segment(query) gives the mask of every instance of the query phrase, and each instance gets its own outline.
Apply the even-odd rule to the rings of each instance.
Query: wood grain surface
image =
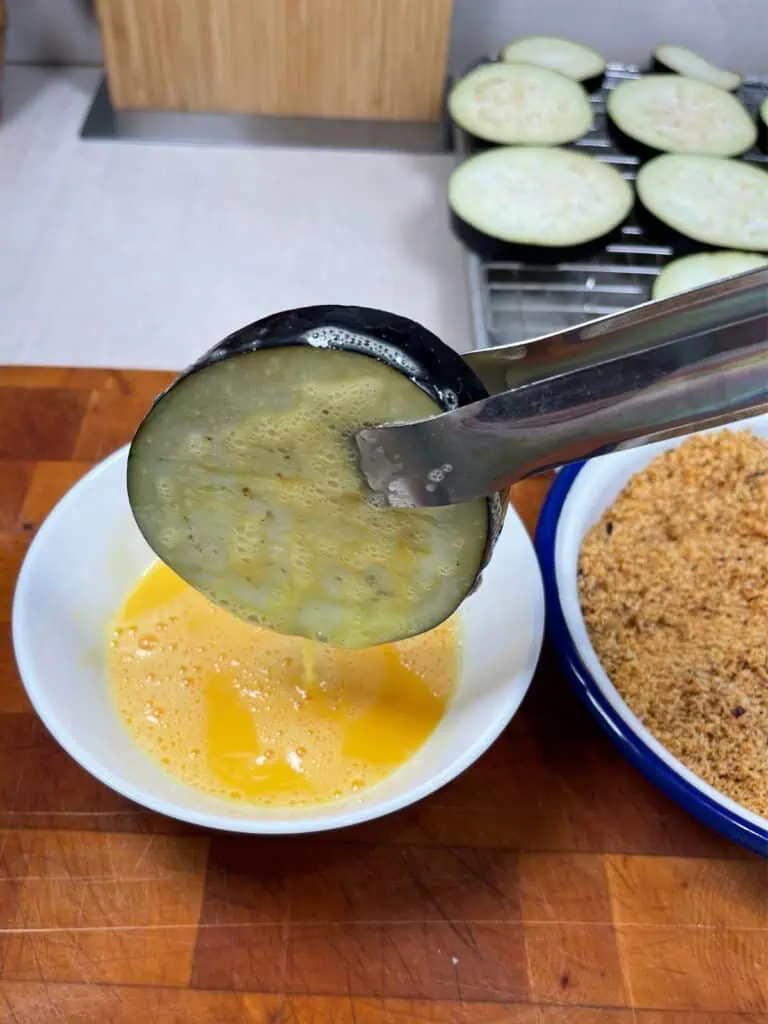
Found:
[[[117,109],[140,108],[191,111],[261,113],[289,116],[339,117],[436,121],[441,113],[453,0],[161,0],[97,0],[111,98]]]
[[[12,1024],[173,1024],[408,1024],[749,1024],[768,1020],[768,865],[695,823],[625,763],[573,698],[546,651],[530,695],[506,732],[470,770],[435,795],[389,818],[330,834],[293,838],[242,837],[208,832],[143,810],[92,779],[59,748],[33,713],[15,670],[9,626],[15,577],[34,532],[60,496],[90,465],[127,441],[150,400],[171,378],[161,373],[0,368],[0,1021]],[[514,502],[532,526],[548,481],[536,480],[514,488]]]

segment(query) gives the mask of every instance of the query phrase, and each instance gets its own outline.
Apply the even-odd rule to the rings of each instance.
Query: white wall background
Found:
[[[480,54],[491,51],[517,35],[542,33],[564,35],[594,46],[610,61],[644,64],[655,43],[668,41],[690,46],[716,62],[745,73],[768,73],[768,0],[455,0],[454,27],[450,62],[452,70],[459,70]]]
[[[100,39],[90,0],[7,0],[8,20],[7,57],[9,61],[32,63],[97,64],[101,62]]]
[[[744,72],[768,73],[768,0],[456,0],[450,66],[455,72],[483,53],[495,49],[514,35],[545,32],[569,36],[595,46],[611,60],[643,63],[654,44],[667,39],[694,47],[715,61]],[[8,60],[37,63],[100,63],[101,57],[98,31],[90,12],[91,0],[9,0]]]

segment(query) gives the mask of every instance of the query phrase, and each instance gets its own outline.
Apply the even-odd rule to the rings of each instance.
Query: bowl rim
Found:
[[[768,829],[751,820],[746,809],[739,813],[739,806],[702,780],[690,781],[684,775],[696,776],[656,741],[616,691],[616,698],[610,700],[602,684],[587,667],[579,652],[564,613],[556,567],[559,531],[568,514],[565,504],[578,476],[590,464],[588,459],[562,468],[547,493],[537,525],[534,542],[543,577],[547,611],[547,636],[570,684],[624,756],[649,779],[686,811],[701,822],[762,857],[768,857]],[[666,753],[665,759],[651,747],[650,739]]]
[[[116,775],[72,736],[70,731],[51,709],[44,697],[44,689],[35,682],[37,674],[28,661],[26,651],[28,644],[23,637],[27,582],[36,570],[47,535],[56,528],[58,519],[72,502],[79,500],[78,492],[117,462],[126,462],[130,445],[124,445],[92,466],[59,500],[40,525],[25,555],[15,583],[11,616],[12,646],[20,679],[35,712],[58,745],[82,768],[104,785],[143,808],[186,823],[226,832],[260,835],[296,835],[335,830],[382,818],[411,806],[445,786],[464,772],[489,749],[518,712],[534,678],[542,649],[546,612],[544,589],[533,544],[517,511],[510,504],[502,531],[513,521],[530,545],[531,564],[536,567],[537,597],[532,601],[531,642],[526,661],[515,672],[527,681],[518,684],[514,698],[507,702],[502,714],[497,713],[451,763],[405,792],[382,801],[334,811],[313,817],[260,818],[257,805],[251,817],[239,817],[181,808]]]

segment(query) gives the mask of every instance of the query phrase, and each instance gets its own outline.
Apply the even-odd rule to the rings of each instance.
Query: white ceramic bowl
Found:
[[[577,575],[579,551],[585,534],[617,497],[631,476],[643,469],[660,452],[683,443],[680,438],[607,456],[563,469],[548,494],[537,528],[536,546],[542,569],[547,600],[548,636],[571,683],[629,760],[694,816],[763,856],[768,856],[768,821],[724,796],[685,767],[656,740],[626,704],[604,670],[590,642],[579,601]],[[734,424],[733,429],[748,429],[768,439],[768,415]]]
[[[530,684],[540,653],[544,619],[543,587],[534,549],[520,520],[511,508],[480,588],[466,601],[461,611],[462,667],[456,693],[440,725],[422,747],[398,772],[363,794],[334,804],[304,809],[264,809],[233,803],[195,790],[169,776],[139,750],[125,730],[112,705],[106,677],[105,648],[109,623],[133,585],[154,559],[134,523],[128,503],[125,484],[127,451],[125,447],[94,468],[61,500],[36,535],[19,576],[13,607],[13,640],[20,675],[37,713],[64,749],[90,773],[121,794],[157,812],[212,828],[253,833],[299,833],[342,827],[385,815],[408,805],[441,787],[473,763],[489,746],[514,716]]]

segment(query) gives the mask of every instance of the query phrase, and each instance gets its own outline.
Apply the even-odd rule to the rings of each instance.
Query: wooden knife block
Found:
[[[453,0],[96,0],[102,34],[109,91],[115,108],[417,121],[437,120],[440,116]]]

